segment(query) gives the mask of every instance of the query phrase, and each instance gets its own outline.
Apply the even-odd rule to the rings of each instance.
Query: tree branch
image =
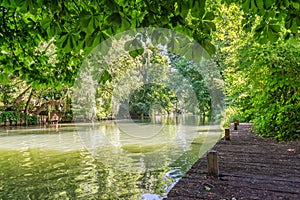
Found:
[[[39,108],[37,107],[36,106],[36,110],[32,112],[35,113],[37,115],[44,110],[47,106],[52,105],[56,105],[61,103],[64,99],[65,98],[60,98],[62,99],[55,100],[51,100],[42,104]]]
[[[55,40],[50,40],[50,41],[44,51],[47,52],[47,51],[50,46],[54,41]],[[52,55],[53,55],[53,54],[52,53]]]
[[[22,100],[22,98],[27,91],[31,89],[31,86],[28,87],[20,94],[18,96],[12,103],[12,107],[13,106],[18,103]]]

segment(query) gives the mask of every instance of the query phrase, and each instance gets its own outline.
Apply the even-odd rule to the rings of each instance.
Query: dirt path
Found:
[[[219,163],[219,178],[211,178],[207,176],[207,167],[206,156],[197,161],[191,169],[187,173],[172,189],[169,193],[167,199],[182,199],[186,200],[191,199],[262,199],[266,200],[285,199],[300,200],[300,142],[279,143],[272,139],[268,138],[264,138],[254,135],[251,131],[252,125],[248,123],[241,123],[236,131],[231,130],[231,141],[226,141],[223,139],[217,143],[213,149],[218,151]]]

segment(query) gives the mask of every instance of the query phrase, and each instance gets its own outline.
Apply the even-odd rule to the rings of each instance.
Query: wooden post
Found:
[[[217,177],[219,176],[219,172],[218,159],[218,154],[216,150],[210,150],[207,155],[208,172],[208,176]]]
[[[225,140],[230,140],[230,129],[225,129]]]
[[[238,130],[238,127],[237,129],[238,125],[238,122],[235,121],[234,124],[234,130]]]

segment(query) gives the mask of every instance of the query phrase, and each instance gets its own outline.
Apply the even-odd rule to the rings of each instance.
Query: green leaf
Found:
[[[182,18],[186,18],[188,13],[190,9],[189,4],[187,1],[180,1],[179,6],[178,4],[178,9]]]
[[[216,17],[215,16],[213,12],[206,12],[204,16],[203,17],[204,20],[212,20]]]
[[[297,19],[295,17],[292,21],[292,24],[290,30],[291,28],[292,33],[293,33],[297,34],[298,32],[297,20],[296,22]]]
[[[93,33],[95,29],[94,17],[92,15],[91,18],[90,17],[87,29],[87,33]]]
[[[278,33],[282,30],[281,29],[279,25],[269,25],[269,26],[272,30],[273,32]]]
[[[213,55],[216,51],[216,49],[214,45],[209,41],[211,40],[205,39],[203,43],[202,42],[203,47],[208,53],[209,55]]]
[[[264,6],[263,8],[264,4],[264,1],[260,0],[256,0],[256,4],[258,8],[258,9],[263,10],[264,10]]]
[[[79,16],[80,20],[79,18],[80,22],[80,26],[85,29],[86,27],[87,29],[90,22],[91,18],[91,17],[90,13],[86,12],[81,12]]]
[[[122,18],[122,23],[121,28],[122,30],[126,30],[130,29],[131,23],[130,25],[130,21],[124,18]]]
[[[74,35],[72,33],[72,36],[71,34],[69,38],[70,42],[70,49],[73,50],[76,48],[76,40]]]
[[[166,45],[168,45],[168,49],[171,49],[171,51],[174,51],[175,44],[173,43],[175,43],[174,40],[172,40]]]
[[[132,40],[132,46],[136,47],[137,48],[142,48],[143,47],[142,43],[139,39],[135,38],[136,39]]]
[[[54,27],[55,31],[55,35],[59,35],[62,31],[60,24],[57,22],[55,22],[54,25],[55,29]]]
[[[201,19],[205,13],[205,0],[190,0],[188,1],[193,2],[191,6],[190,5],[191,13],[192,15]]]
[[[0,4],[3,6],[7,8],[16,9],[17,7],[16,2],[15,4],[15,0],[5,0]]]
[[[6,8],[9,8],[10,6],[10,1],[8,0],[3,0],[0,5]]]
[[[0,73],[0,79],[1,81],[0,82],[5,84],[10,82],[9,77],[8,79],[9,76],[5,73]]]
[[[38,5],[39,6],[43,6],[44,4],[44,0],[38,0],[36,1]]]
[[[210,187],[206,186],[204,186],[204,188],[206,191],[210,191],[212,189]]]
[[[298,2],[291,2],[292,5],[297,11],[300,7]]]
[[[52,21],[52,19],[50,18],[45,17],[43,20],[41,20],[40,24],[42,28],[44,28],[46,31],[47,27],[48,29]]]
[[[155,29],[152,33],[151,39],[152,38],[157,42],[162,35],[162,33],[160,31],[156,30]]]
[[[92,47],[94,42],[94,37],[90,36],[88,36],[87,38],[86,36],[85,43],[87,47]]]
[[[214,23],[212,22],[204,22],[203,24],[205,28],[207,31],[205,31],[205,33],[209,33],[212,31],[210,30],[215,31],[216,31],[216,27]]]
[[[50,38],[60,34],[62,30],[61,29],[60,24],[57,23],[59,22],[56,22],[52,21],[48,27],[47,29],[47,33]]]
[[[114,0],[109,0],[111,1],[106,1],[107,6],[108,6],[111,11],[115,11],[117,7],[117,5]]]
[[[267,9],[271,8],[271,7],[274,3],[274,1],[272,0],[266,0],[264,1],[265,5],[264,3],[265,7],[265,9]]]
[[[261,33],[256,34],[257,38],[259,41],[259,43],[264,44],[268,42],[268,38],[267,31],[264,31]]]
[[[264,21],[262,21],[255,29],[256,34],[255,32],[256,35],[258,33],[259,34],[264,30],[266,25]]]
[[[101,43],[102,33],[100,32],[98,32],[94,38],[94,40],[92,46],[95,47],[98,45],[99,45],[100,41]]]
[[[99,84],[105,84],[108,80],[109,82],[112,81],[112,77],[110,73],[106,70],[104,70],[101,75],[99,80],[98,81]]]
[[[160,23],[163,25],[165,25],[169,23],[169,20],[167,15],[164,15],[160,17]]]
[[[250,8],[255,14],[257,11],[257,7],[255,1],[256,0],[251,0]]]
[[[27,0],[14,0],[17,7],[20,7],[25,4],[28,4]]]
[[[122,19],[119,13],[114,13],[110,15],[107,19],[108,23],[112,23],[114,25],[119,25],[117,26],[121,25],[122,21]]]
[[[67,37],[65,41],[63,43],[63,51],[66,53],[72,52],[70,51],[73,49],[73,45],[71,35],[67,35]]]
[[[247,12],[250,8],[251,2],[251,0],[248,0],[244,1],[244,3],[242,5],[243,10]]]
[[[61,37],[58,39],[56,43],[59,44],[57,45],[63,49],[64,47],[65,49],[66,43],[67,45],[68,34],[67,33],[63,33]]]
[[[134,58],[136,58],[138,56],[143,54],[144,50],[145,49],[134,49],[136,50],[129,51],[130,56]]]
[[[18,3],[17,3],[22,13],[23,12],[28,12],[29,10],[29,8],[30,0],[19,0]]]
[[[131,46],[132,46],[132,41],[127,41],[124,45],[124,49],[127,51],[129,51]]]

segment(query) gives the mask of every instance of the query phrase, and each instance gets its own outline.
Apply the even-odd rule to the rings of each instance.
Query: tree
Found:
[[[234,0],[225,0],[227,4],[234,3],[240,6],[243,11],[243,25],[244,29],[248,32],[254,31],[254,36],[255,40],[262,44],[269,42],[273,42],[277,41],[281,36],[286,40],[293,36],[299,37],[300,15],[300,2],[297,0],[268,0],[264,1],[256,0],[244,0],[240,1]]]
[[[29,84],[33,84],[33,87],[44,87],[51,86],[60,87],[63,83],[72,85],[79,66],[85,56],[87,56],[94,47],[111,36],[128,29],[140,27],[155,26],[181,30],[190,36],[194,36],[204,47],[211,51],[213,48],[209,41],[209,34],[214,25],[210,21],[213,17],[205,13],[205,1],[197,1],[193,0],[184,2],[171,0],[163,2],[159,1],[145,1],[131,2],[104,0],[97,0],[90,3],[79,1],[72,1],[66,2],[62,0],[53,1],[5,0],[0,4],[1,30],[1,54],[0,58],[1,64],[1,72],[2,76],[6,76],[10,73],[20,77]],[[35,49],[43,42],[52,43],[57,47],[56,54],[57,62],[53,65],[49,63],[49,56],[46,52],[47,48],[41,51]],[[205,20],[198,20],[197,24],[201,24],[207,27],[205,30],[201,30],[196,26],[189,25],[191,15],[194,19],[207,19]]]
[[[133,92],[130,97],[129,102],[129,112],[131,117],[134,118],[138,118],[142,116],[151,116],[152,113],[158,113],[162,114],[167,113],[168,115],[172,112],[176,112],[175,107],[176,107],[177,99],[174,92],[170,89],[165,86],[151,83],[149,84],[144,85],[140,88],[139,88]]]
[[[286,140],[299,138],[299,120],[292,108],[298,109],[299,90],[295,87],[299,82],[299,64],[297,64],[296,53],[299,49],[299,42],[296,36],[286,40],[285,34],[280,34],[276,42],[271,40],[265,44],[258,37],[256,29],[260,25],[262,18],[256,18],[252,23],[252,28],[242,29],[243,19],[243,10],[234,4],[228,5],[222,5],[216,21],[218,32],[214,34],[215,43],[218,48],[215,56],[223,75],[225,81],[224,90],[227,96],[227,123],[235,119],[243,121],[253,121],[256,132],[260,134]],[[282,26],[282,33],[288,32],[288,30]]]
[[[240,92],[233,92],[239,96],[233,95],[230,91],[228,92],[233,104],[242,110],[246,119],[253,121],[257,133],[266,136],[271,136],[278,139],[288,140],[300,138],[300,119],[298,113],[300,106],[300,92],[299,87],[300,83],[299,56],[300,45],[293,42],[289,41],[285,43],[280,42],[273,44],[260,45],[256,44],[251,47],[246,47],[240,52],[240,56],[244,55],[239,63],[240,66],[236,68],[240,75],[239,79],[243,81],[243,86],[239,81]],[[228,84],[235,84],[232,78],[232,74],[229,72],[226,80]]]
[[[187,88],[189,84],[191,87],[195,93],[197,100],[196,108],[190,100],[190,96],[189,95],[183,98],[184,99],[184,103],[191,103],[190,107],[189,105],[184,108],[190,108],[182,111],[196,113],[209,116],[210,115],[211,107],[211,96],[209,92],[210,92],[207,85],[206,84],[203,76],[199,71],[199,67],[197,64],[187,60],[183,57],[175,55],[170,55],[171,64],[174,69],[178,70],[181,75],[185,78],[186,78],[188,82],[186,83],[181,81],[181,84],[187,84]],[[180,90],[180,95],[184,95],[185,91],[186,90],[182,90],[181,92]],[[175,85],[176,84],[180,83],[179,82],[178,80],[174,80]],[[181,88],[183,87],[182,85]]]
[[[97,107],[98,117],[102,116],[106,118],[109,117],[129,117],[129,110],[136,106],[137,101],[131,99],[137,91],[144,87],[142,85],[151,85],[154,83],[164,83],[168,79],[167,75],[169,66],[168,64],[167,57],[161,54],[161,49],[151,43],[151,39],[149,42],[143,42],[140,38],[138,41],[142,46],[143,50],[139,52],[135,50],[131,50],[127,48],[128,42],[132,42],[135,38],[131,38],[126,35],[120,39],[112,40],[112,46],[108,51],[108,56],[104,57],[99,57],[97,62],[99,63],[102,58],[106,64],[104,64],[99,70],[97,78],[100,82],[96,85],[97,91]],[[148,100],[146,99],[149,105],[144,104],[141,102],[138,103],[143,107],[149,107],[153,101],[149,100],[153,97],[150,95]],[[162,91],[159,92],[159,88],[150,86],[152,92],[158,92],[163,95]],[[104,75],[105,76],[109,77],[109,80],[105,81]],[[148,115],[150,110],[148,110],[144,115]],[[96,50],[95,55],[99,54]],[[130,99],[132,100],[129,106]],[[145,34],[144,37],[148,37]]]
[[[9,73],[19,76],[29,84],[33,83],[33,88],[51,86],[60,87],[64,83],[72,85],[81,62],[95,46],[116,34],[132,28],[153,26],[167,28],[181,32],[193,38],[198,42],[211,54],[216,50],[211,43],[211,33],[216,30],[213,21],[215,16],[210,8],[208,9],[206,1],[200,0],[171,0],[162,2],[157,0],[132,2],[128,2],[113,0],[95,0],[90,3],[79,1],[72,1],[66,2],[62,0],[50,1],[40,0],[36,1],[24,0],[5,0],[0,4],[1,30],[1,54],[0,58],[1,64],[1,73],[5,78]],[[254,28],[256,37],[261,42],[276,41],[282,33],[286,39],[291,35],[298,35],[300,5],[296,0],[270,0],[263,2],[256,0],[246,0],[242,1],[232,0],[226,0],[227,3],[237,3],[243,9],[245,17],[243,21],[244,26],[248,31],[252,28],[255,21],[259,17],[259,24]],[[51,41],[57,48],[57,63],[53,65],[49,64],[49,56],[44,51],[35,51],[41,43]]]

